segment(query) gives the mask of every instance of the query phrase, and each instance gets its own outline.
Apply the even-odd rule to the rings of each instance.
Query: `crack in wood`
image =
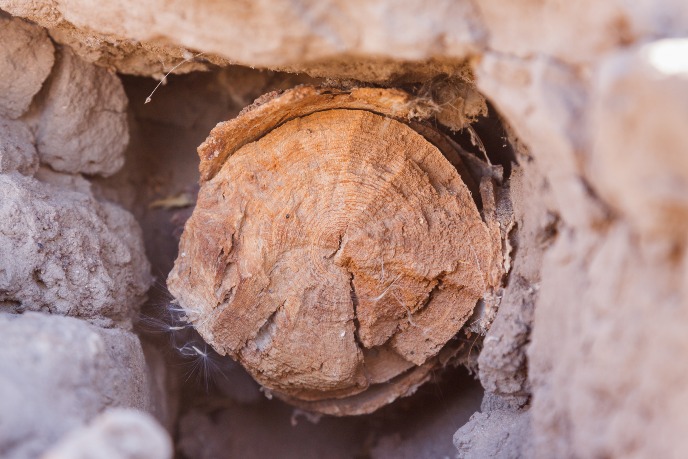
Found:
[[[351,272],[349,272],[349,276],[350,292],[353,308],[353,321],[355,329],[354,330],[354,339],[358,348],[362,351],[366,348],[362,342],[360,338],[360,323],[357,315],[357,311],[359,303],[358,295],[357,295],[354,283],[354,274]]]

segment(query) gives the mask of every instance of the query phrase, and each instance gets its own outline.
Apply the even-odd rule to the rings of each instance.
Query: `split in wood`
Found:
[[[263,98],[234,119],[218,125],[199,148],[201,183],[197,204],[181,238],[179,256],[167,283],[181,306],[202,313],[190,315],[197,330],[214,349],[239,361],[260,384],[282,399],[307,410],[339,415],[368,413],[416,389],[440,363],[438,354],[466,323],[478,301],[498,287],[503,274],[502,241],[498,224],[481,215],[475,200],[481,190],[489,195],[489,178],[475,177],[475,168],[460,158],[456,144],[428,125],[410,119],[414,113],[414,97],[401,90],[362,88],[343,91],[304,86]]]

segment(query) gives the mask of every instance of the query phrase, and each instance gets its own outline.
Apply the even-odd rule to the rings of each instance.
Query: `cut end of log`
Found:
[[[368,413],[410,392],[429,378],[430,371],[439,365],[436,355],[461,329],[484,294],[493,288],[500,277],[500,240],[482,218],[470,190],[455,167],[432,141],[407,124],[413,109],[411,96],[399,90],[363,89],[348,91],[302,87],[271,97],[216,128],[200,149],[202,179],[198,202],[181,238],[180,255],[168,280],[169,289],[185,309],[202,337],[220,353],[240,361],[259,383],[286,401],[310,410],[339,415]]]

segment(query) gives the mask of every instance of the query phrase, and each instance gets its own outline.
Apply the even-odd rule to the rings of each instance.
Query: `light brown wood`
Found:
[[[167,285],[205,340],[219,352],[236,358],[263,386],[290,402],[317,411],[335,414],[366,413],[407,393],[426,380],[438,352],[462,327],[485,292],[494,286],[499,242],[483,221],[469,189],[439,149],[401,120],[379,114],[385,110],[360,110],[360,104],[314,111],[328,104],[293,105],[294,94],[286,94],[258,107],[273,125],[271,130],[263,117],[259,127],[241,119],[218,127],[200,149],[204,174],[196,207],[184,230],[175,266]],[[388,101],[405,93],[390,91]],[[385,93],[375,89],[377,100]],[[308,89],[309,98],[319,90]],[[222,153],[206,155],[213,148]]]

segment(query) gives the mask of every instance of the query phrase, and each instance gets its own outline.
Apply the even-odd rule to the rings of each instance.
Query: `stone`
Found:
[[[115,204],[96,200],[88,190],[88,183],[82,179],[71,185],[82,189],[75,189],[63,184],[49,184],[16,173],[0,174],[0,309],[13,312],[35,310],[80,317],[101,325],[130,327],[131,318],[142,301],[151,281],[148,262],[145,256],[140,228],[132,215]]]
[[[159,77],[186,58],[191,60],[174,70],[184,72],[226,62],[394,85],[428,81],[442,74],[475,76],[478,88],[508,125],[509,140],[519,148],[519,168],[532,176],[513,203],[527,207],[528,219],[518,219],[513,241],[516,254],[501,306],[479,357],[479,375],[487,390],[483,412],[457,433],[456,443],[464,457],[685,457],[687,453],[686,379],[688,280],[685,151],[685,48],[677,38],[688,35],[688,3],[684,0],[625,0],[564,2],[559,0],[474,1],[441,1],[433,5],[408,2],[300,1],[276,8],[273,1],[237,2],[105,1],[97,4],[83,0],[0,0],[0,8],[46,26],[55,42],[70,44],[83,59],[122,72]],[[218,457],[246,440],[245,432],[260,432],[274,418],[262,417],[253,424],[259,428],[241,430],[256,410],[241,407],[237,410],[189,417],[182,422],[180,448],[186,456]],[[301,431],[294,430],[266,446],[284,448]],[[88,185],[74,177],[60,179],[63,187],[85,190]],[[463,125],[462,109],[443,121]],[[680,51],[671,59],[656,59],[671,47]],[[529,412],[512,411],[526,400],[531,403]],[[533,437],[533,449],[524,448],[523,438]],[[540,203],[540,194],[553,195],[550,203]],[[11,405],[14,387],[2,400]],[[39,180],[48,180],[46,171],[38,171]]]
[[[19,18],[8,18],[0,12],[0,42],[2,46],[0,50],[0,117],[15,119],[24,114],[28,109],[34,97],[38,93],[53,67],[54,59],[54,48],[45,29],[29,23]]]
[[[36,134],[37,147],[41,162],[60,172],[110,176],[119,170],[124,164],[124,153],[129,141],[129,136],[126,109],[127,105],[127,98],[119,78],[111,72],[84,61],[76,55],[69,48],[63,47],[60,51],[51,80],[42,104]]]
[[[681,240],[688,229],[688,158],[684,148],[688,143],[688,131],[684,127],[688,121],[688,62],[685,57],[688,53],[688,39],[665,39],[648,43],[611,56],[602,63],[595,79],[592,121],[592,146],[587,170],[594,188],[616,211],[629,219],[643,234],[653,236],[662,235]]]
[[[507,3],[497,0],[486,0],[476,4],[486,29],[490,31],[489,49],[499,54],[522,58],[538,55],[554,57],[568,64],[579,66],[594,64],[599,57],[618,48],[643,40],[643,36],[684,36],[688,30],[688,7],[682,0],[663,0],[659,3],[652,0],[632,1],[612,0],[601,3],[591,0],[572,2],[563,2],[555,0],[520,0]]]
[[[27,312],[21,315],[0,313],[0,334],[3,338],[3,345],[0,349],[0,398],[2,402],[0,413],[0,456],[9,459],[35,458],[68,432],[78,427],[109,407],[130,407],[148,411],[151,405],[149,384],[146,375],[146,366],[138,336],[119,329],[103,329],[74,318]]]
[[[530,440],[530,416],[528,411],[495,410],[485,413],[475,413],[470,420],[454,434],[454,443],[458,451],[457,459],[481,459],[485,458],[504,459],[524,459],[532,457],[534,452]]]
[[[688,320],[688,312],[684,306],[688,301],[688,258],[684,253],[664,252],[661,239],[650,242],[641,240],[628,221],[622,219],[610,224],[604,233],[563,231],[545,256],[541,289],[536,307],[532,341],[528,351],[533,398],[531,409],[534,441],[539,457],[670,457],[688,449],[688,419],[684,409],[688,396],[688,389],[684,383],[688,377],[688,369],[681,359],[688,351],[688,339],[684,325]]]
[[[107,410],[94,419],[86,426],[74,430],[63,438],[44,455],[41,459],[171,459],[173,455],[173,445],[168,433],[149,415],[140,411],[119,408]]]
[[[221,58],[241,65],[307,73],[313,76],[342,76],[367,81],[388,81],[404,74],[413,75],[412,80],[419,81],[442,74],[452,74],[461,68],[464,59],[481,48],[487,37],[471,1],[438,0],[431,7],[411,1],[372,4],[362,0],[350,1],[306,2],[298,5],[282,4],[277,7],[271,0],[260,0],[245,5],[195,1],[191,3],[176,3],[165,0],[138,2],[131,0],[95,5],[85,0],[65,0],[50,3],[16,0],[0,0],[0,7],[12,14],[28,18],[50,29],[54,36],[75,46],[83,56],[123,72],[153,75],[161,75],[160,54],[169,63],[169,57],[181,54],[178,47],[203,51],[210,60]],[[144,44],[143,49],[126,44],[133,38]],[[257,29],[261,31],[260,40],[247,40]],[[161,54],[161,43],[169,46]],[[144,54],[149,65],[141,65]],[[454,22],[446,22],[447,17],[455,18]],[[121,51],[128,48],[130,52],[123,55]]]
[[[0,173],[4,173],[17,171],[25,175],[33,175],[38,169],[39,164],[38,159],[38,155],[34,143],[35,142],[33,134],[24,122],[0,118]]]
[[[509,236],[512,246],[511,273],[501,299],[498,313],[483,340],[478,360],[478,375],[485,392],[485,400],[498,397],[509,406],[517,408],[527,403],[530,397],[526,351],[533,325],[533,317],[541,275],[540,271],[543,256],[555,238],[558,224],[552,195],[537,163],[524,161],[512,170],[509,182],[510,196],[513,203],[513,222]]]

